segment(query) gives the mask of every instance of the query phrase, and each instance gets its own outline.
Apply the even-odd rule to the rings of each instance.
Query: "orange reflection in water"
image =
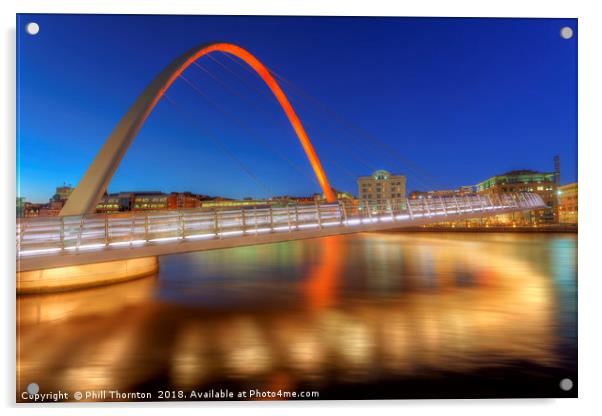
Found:
[[[154,277],[108,287],[54,295],[18,297],[18,392],[34,379],[43,391],[108,389],[135,390],[141,386],[158,385],[166,389],[212,388],[227,383],[250,388],[291,390],[306,385],[318,388],[361,381],[378,383],[383,378],[407,378],[450,371],[466,373],[485,367],[503,366],[516,360],[549,367],[557,364],[557,306],[553,281],[539,263],[546,253],[546,241],[518,235],[507,241],[492,236],[461,236],[413,234],[364,234],[295,242],[290,252],[290,274],[301,273],[301,284],[292,279],[288,285],[294,289],[284,302],[266,299],[250,307],[213,308],[203,303],[180,305],[177,301],[156,299],[157,281]],[[209,270],[229,270],[228,259],[200,254],[205,262],[214,261]],[[266,246],[261,250],[278,250],[279,262],[283,261],[283,246]],[[517,244],[527,244],[533,252],[526,258]],[[258,260],[251,256],[245,260],[253,268]],[[251,283],[243,290],[255,291]],[[273,279],[282,285],[282,276]]]
[[[313,265],[308,273],[308,278],[302,283],[302,291],[306,298],[309,307],[318,309],[330,306],[335,302],[337,295],[337,285],[340,275],[340,257],[342,253],[341,239],[337,237],[325,237],[319,242],[320,252],[319,262]]]

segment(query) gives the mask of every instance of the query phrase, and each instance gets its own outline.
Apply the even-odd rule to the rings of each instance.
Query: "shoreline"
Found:
[[[526,226],[509,227],[505,226],[489,226],[491,227],[479,226],[470,227],[432,226],[406,227],[388,230],[383,230],[384,233],[401,232],[444,232],[477,233],[485,232],[488,233],[567,233],[578,234],[578,226],[563,226],[544,226],[540,227]]]

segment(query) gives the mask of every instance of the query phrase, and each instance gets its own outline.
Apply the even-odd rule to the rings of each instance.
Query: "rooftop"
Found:
[[[538,174],[543,172],[538,172],[533,170],[527,169],[518,169],[520,170],[515,170],[509,171],[497,176],[510,176],[519,175],[534,174]]]

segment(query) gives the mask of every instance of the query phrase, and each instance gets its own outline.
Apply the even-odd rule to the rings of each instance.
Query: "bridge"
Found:
[[[157,270],[159,256],[169,254],[359,232],[401,228],[440,222],[454,222],[473,218],[546,208],[541,198],[534,193],[503,194],[492,197],[483,195],[413,200],[403,198],[386,201],[364,201],[358,206],[337,200],[308,136],[288,99],[268,69],[248,51],[236,45],[225,43],[212,43],[193,47],[175,59],[156,76],[137,98],[109,135],[57,217],[20,220],[17,225],[17,293],[52,291],[106,283],[149,274]],[[301,144],[324,196],[325,202],[312,205],[290,205],[232,209],[199,209],[159,212],[134,212],[100,215],[95,213],[96,207],[125,153],[152,110],[173,82],[200,57],[216,51],[238,57],[260,76],[278,102]]]
[[[443,222],[454,222],[475,218],[546,208],[541,198],[532,192],[494,196],[475,195],[471,196],[389,200],[377,205],[362,204],[362,209],[344,202],[301,205],[269,206],[234,209],[210,209],[206,208],[159,212],[155,211],[38,218],[21,221],[17,226],[17,252],[18,270],[22,277],[18,281],[18,291],[23,292],[49,290],[56,286],[87,285],[90,279],[97,280],[108,273],[114,276],[108,281],[119,280],[123,274],[131,277],[151,273],[157,269],[157,256],[179,253],[286,241],[368,231],[389,230]],[[82,279],[82,274],[89,274],[87,267],[96,271],[87,279]]]

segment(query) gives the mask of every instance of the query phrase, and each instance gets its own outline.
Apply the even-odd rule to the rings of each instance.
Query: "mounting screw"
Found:
[[[569,391],[573,388],[573,384],[572,380],[568,378],[565,378],[560,381],[560,388],[564,391]]]
[[[40,28],[38,24],[34,22],[29,22],[31,23],[27,23],[25,27],[26,33],[33,36],[33,35],[37,35],[39,32]]]
[[[573,29],[570,27],[566,26],[566,27],[561,28],[560,33],[561,37],[564,39],[571,39],[573,36]]]
[[[28,384],[26,389],[29,394],[34,395],[38,393],[39,391],[39,386],[37,383],[33,382],[29,384]]]

